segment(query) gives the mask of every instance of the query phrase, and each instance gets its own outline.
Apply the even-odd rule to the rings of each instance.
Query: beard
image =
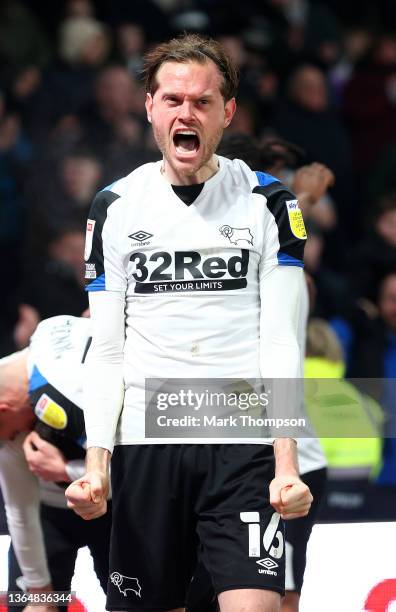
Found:
[[[153,132],[154,138],[158,147],[167,163],[178,173],[187,177],[195,175],[198,171],[209,163],[217,149],[223,135],[224,129],[222,126],[204,142],[200,138],[200,143],[196,160],[182,162],[173,158],[170,151],[174,145],[173,141],[169,136],[165,135],[157,128],[153,125]]]

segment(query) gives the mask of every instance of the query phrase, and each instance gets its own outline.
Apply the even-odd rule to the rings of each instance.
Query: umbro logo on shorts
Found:
[[[277,572],[272,570],[278,567],[279,567],[278,564],[268,557],[269,558],[263,559],[261,560],[256,562],[257,564],[262,566],[263,569],[258,569],[258,573],[260,574],[264,574],[273,576],[277,576]]]
[[[267,569],[273,569],[280,566],[277,563],[268,557],[255,562],[258,564],[266,568]]]
[[[127,596],[127,591],[132,591],[137,596],[141,598],[141,587],[137,578],[125,576],[118,572],[113,572],[110,576],[111,581],[125,597]]]

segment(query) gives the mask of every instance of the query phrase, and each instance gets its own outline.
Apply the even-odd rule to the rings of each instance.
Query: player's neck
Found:
[[[161,167],[161,172],[166,179],[168,181],[173,185],[177,186],[201,184],[208,180],[217,173],[219,169],[219,165],[217,157],[214,154],[211,159],[206,164],[200,168],[194,174],[189,174],[179,171],[173,167],[165,159]]]

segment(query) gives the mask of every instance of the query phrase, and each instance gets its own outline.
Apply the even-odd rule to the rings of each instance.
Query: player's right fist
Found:
[[[91,520],[99,517],[105,514],[107,510],[107,499],[109,491],[108,475],[97,471],[93,471],[87,473],[81,478],[71,483],[65,492],[68,507],[72,509],[85,520]]]

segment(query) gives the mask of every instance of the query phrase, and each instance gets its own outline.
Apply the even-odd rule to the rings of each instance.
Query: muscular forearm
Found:
[[[103,515],[107,509],[107,500],[109,493],[109,469],[111,454],[107,449],[99,447],[90,447],[87,452],[86,461],[86,474],[81,478],[71,484],[66,491],[65,494],[68,501],[68,507],[73,509],[77,514],[86,520],[90,520]]]
[[[111,457],[111,453],[107,449],[98,447],[92,447],[87,450],[86,461],[86,468],[87,472],[98,471],[104,474],[108,473]]]
[[[299,472],[298,466],[297,447],[295,440],[288,438],[277,438],[274,442],[275,466],[275,476],[292,475],[298,476]]]
[[[270,502],[276,511],[279,512],[284,519],[294,519],[306,516],[309,511],[313,498],[306,484],[301,481],[298,474],[298,465],[296,447],[295,441],[289,438],[279,438],[274,441],[275,463],[275,476],[270,485]]]

